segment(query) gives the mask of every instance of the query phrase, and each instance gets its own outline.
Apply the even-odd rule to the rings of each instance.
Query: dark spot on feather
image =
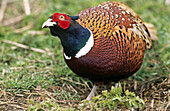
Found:
[[[120,37],[123,38],[122,35],[121,29],[120,31],[119,29]]]
[[[135,40],[135,37],[133,35],[132,40]]]
[[[144,37],[143,35],[144,39],[146,39],[145,35]]]
[[[126,39],[124,39],[125,45],[126,43]]]
[[[125,33],[123,33],[124,38],[125,37]]]
[[[128,29],[126,27],[126,32],[128,32]]]
[[[106,21],[104,25],[105,27],[106,25]]]
[[[137,45],[138,46],[139,46],[138,42]]]
[[[149,46],[149,43],[147,41],[147,46]]]
[[[118,37],[118,33],[116,32],[115,32],[117,37]]]

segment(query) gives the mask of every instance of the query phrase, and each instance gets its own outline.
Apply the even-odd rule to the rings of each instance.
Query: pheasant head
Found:
[[[42,28],[49,28],[52,35],[54,36],[58,36],[60,38],[64,51],[64,53],[65,57],[69,58],[73,56],[75,57],[79,57],[85,55],[91,48],[93,44],[93,39],[91,39],[90,44],[92,45],[88,45],[86,49],[85,47],[85,51],[81,51],[81,49],[85,46],[88,41],[90,37],[93,38],[92,35],[91,31],[88,29],[83,27],[78,23],[75,21],[80,17],[78,16],[72,16],[62,13],[54,13],[48,20],[43,23]]]

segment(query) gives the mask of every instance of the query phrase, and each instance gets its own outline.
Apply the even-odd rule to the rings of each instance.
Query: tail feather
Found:
[[[148,28],[151,38],[151,40],[156,41],[158,40],[157,33],[157,31],[153,24],[145,22],[144,21],[145,26]]]

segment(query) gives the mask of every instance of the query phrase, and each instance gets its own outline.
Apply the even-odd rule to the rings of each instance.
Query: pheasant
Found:
[[[42,28],[49,28],[52,35],[54,36],[58,36],[61,41],[63,48],[63,54],[65,61],[68,66],[73,72],[79,76],[90,79],[94,84],[92,90],[86,99],[89,100],[93,97],[99,82],[117,82],[122,79],[126,78],[132,75],[140,69],[144,56],[145,50],[150,49],[152,44],[149,32],[147,28],[144,24],[140,17],[130,8],[121,2],[109,1],[100,4],[92,8],[89,8],[82,11],[75,16],[71,16],[67,14],[61,13],[54,13],[47,21],[43,23]]]

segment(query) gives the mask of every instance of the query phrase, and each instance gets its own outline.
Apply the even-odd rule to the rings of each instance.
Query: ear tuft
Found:
[[[75,20],[79,19],[79,16],[71,16],[69,15],[67,16],[71,17],[72,20]]]

